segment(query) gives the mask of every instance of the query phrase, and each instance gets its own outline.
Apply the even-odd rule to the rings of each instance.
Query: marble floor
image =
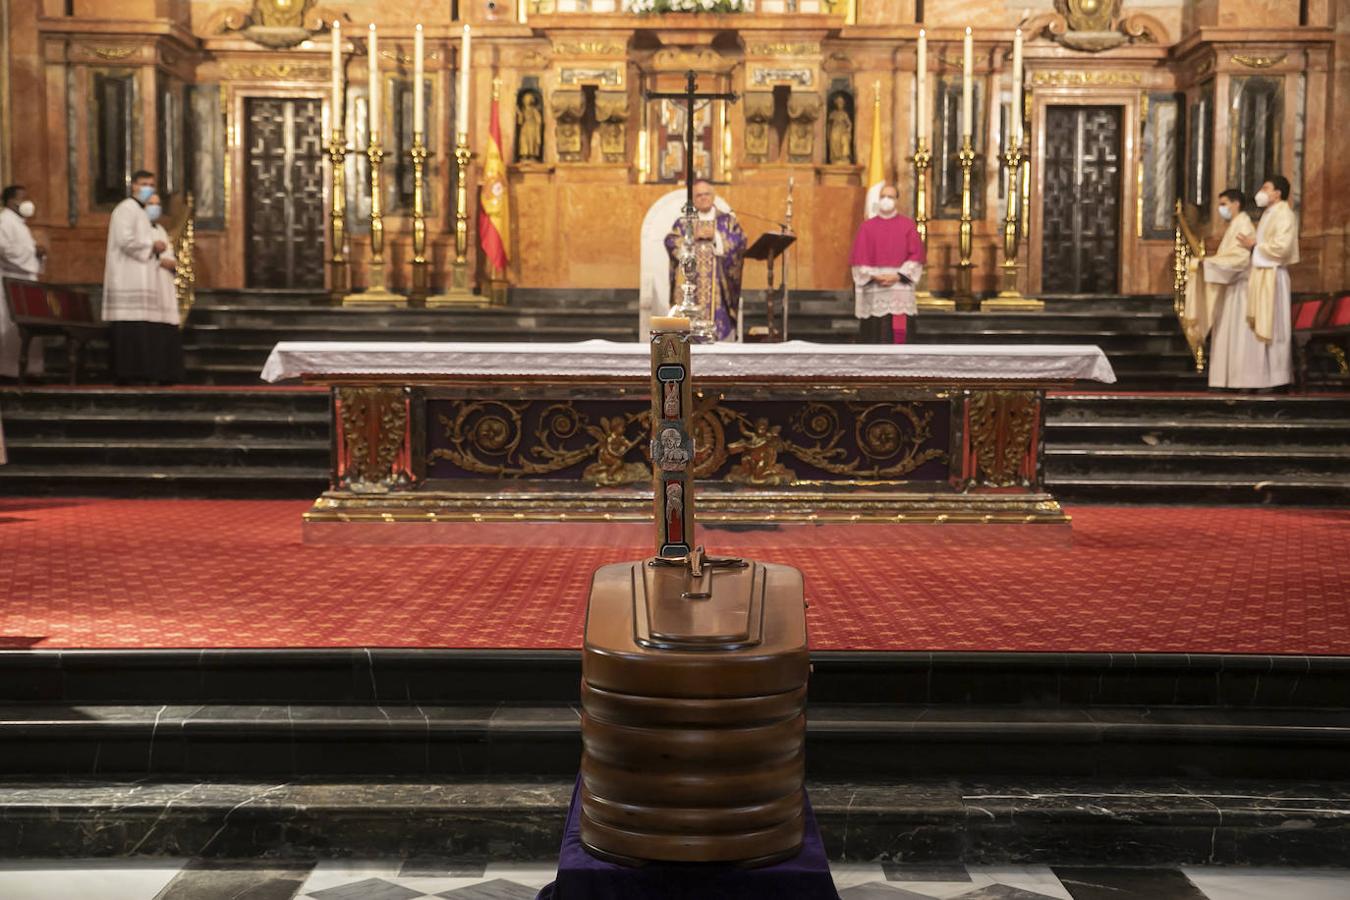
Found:
[[[0,898],[7,900],[285,900],[412,900],[431,896],[453,900],[530,900],[553,876],[553,864],[451,862],[444,860],[252,861],[117,859],[0,861]],[[1031,866],[920,866],[838,863],[831,868],[842,900],[902,900],[918,898],[960,898],[964,900],[1260,900],[1350,900],[1350,869],[1138,868]]]

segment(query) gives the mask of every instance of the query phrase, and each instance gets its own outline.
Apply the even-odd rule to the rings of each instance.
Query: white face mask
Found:
[[[1232,207],[1225,205],[1220,205],[1218,208],[1218,214],[1223,220],[1227,221],[1232,219],[1234,213]]]
[[[1266,191],[1262,190],[1257,192],[1254,198],[1254,202],[1258,208],[1264,208],[1269,205],[1271,198],[1269,194]]]
[[[888,196],[882,196],[879,200],[878,206],[881,213],[888,215],[895,212],[897,207],[897,202],[895,198]]]
[[[36,208],[34,202],[30,200],[24,200],[19,204],[18,211],[19,215],[25,218],[30,218],[35,214]]]

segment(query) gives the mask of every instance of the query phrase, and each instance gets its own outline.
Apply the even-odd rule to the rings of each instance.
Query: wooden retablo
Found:
[[[652,324],[652,445],[656,556],[649,559],[603,567],[594,575],[583,648],[581,838],[592,853],[620,861],[769,862],[796,854],[803,839],[805,701],[809,667],[802,577],[796,568],[708,556],[694,542],[692,394],[690,382],[690,339],[687,320],[655,318]]]

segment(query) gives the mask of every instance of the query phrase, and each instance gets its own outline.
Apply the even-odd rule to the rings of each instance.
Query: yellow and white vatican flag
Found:
[[[869,161],[866,175],[868,188],[864,210],[866,219],[878,215],[878,205],[881,189],[886,181],[883,146],[880,82],[875,87]]]

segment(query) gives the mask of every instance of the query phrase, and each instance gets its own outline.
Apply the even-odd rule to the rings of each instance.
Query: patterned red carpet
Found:
[[[0,500],[0,647],[68,648],[349,646],[563,648],[579,646],[588,580],[595,566],[645,555],[639,529],[627,548],[577,530],[582,544],[564,549],[501,543],[471,547],[311,546],[300,542],[301,502],[204,501]],[[805,571],[812,643],[817,649],[1224,652],[1350,654],[1350,512],[1275,509],[1075,508],[1073,546],[995,547],[921,525],[848,532],[846,527],[709,536],[710,549],[796,565]]]

